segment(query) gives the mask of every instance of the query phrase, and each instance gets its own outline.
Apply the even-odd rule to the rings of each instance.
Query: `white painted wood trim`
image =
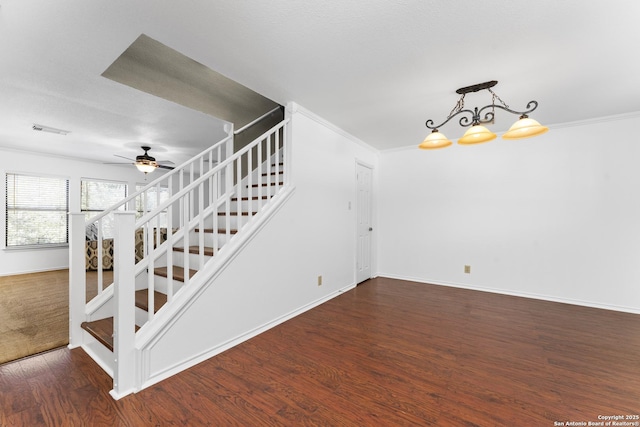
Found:
[[[85,253],[85,215],[82,213],[69,213],[70,222],[69,227],[69,344],[70,348],[81,346],[83,342],[83,337],[81,325],[86,319],[85,311],[86,301],[86,276]]]
[[[135,289],[135,247],[134,228],[136,212],[114,212],[116,226],[114,238],[114,280],[115,284],[114,295],[114,368],[112,396],[123,396],[136,390],[136,357],[134,344],[135,340]]]
[[[170,306],[165,308],[157,313],[155,325],[149,324],[140,329],[136,335],[136,348],[143,351],[154,345],[179,317],[183,315],[204,289],[212,283],[217,277],[241,251],[257,234],[273,216],[295,192],[295,187],[283,188],[282,193],[271,199],[273,204],[265,208],[255,216],[256,221],[247,228],[233,241],[225,245],[226,250],[221,252],[208,263],[198,276],[194,277],[189,288],[185,287],[174,299],[174,303]]]

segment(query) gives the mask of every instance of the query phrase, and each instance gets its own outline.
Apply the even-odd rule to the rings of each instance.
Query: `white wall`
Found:
[[[520,295],[640,313],[640,145],[637,135],[640,119],[637,115],[553,128],[543,136],[517,141],[496,140],[490,143],[467,147],[456,145],[442,150],[424,151],[415,148],[381,153],[379,207],[379,275]],[[471,265],[471,274],[463,274],[464,265]]]
[[[0,192],[4,200],[6,192],[6,183],[5,176],[7,172],[50,175],[69,179],[70,211],[80,212],[80,182],[82,178],[89,178],[128,182],[130,195],[135,189],[135,183],[145,183],[145,176],[132,167],[115,166],[36,154],[27,152],[4,149],[0,148]],[[68,268],[68,247],[32,249],[5,249],[5,230],[6,206],[3,199],[0,217],[2,224],[0,231],[0,276]],[[151,181],[157,177],[156,172],[148,177]]]
[[[155,374],[163,366],[177,365],[189,357],[209,351],[267,325],[355,285],[356,218],[355,214],[356,180],[356,159],[377,167],[378,153],[357,142],[304,110],[297,110],[292,119],[293,145],[292,182],[296,190],[291,197],[248,245],[193,304],[185,314],[153,349],[151,372]],[[316,285],[319,274],[323,276],[323,286]],[[203,327],[207,332],[203,335],[199,333]]]

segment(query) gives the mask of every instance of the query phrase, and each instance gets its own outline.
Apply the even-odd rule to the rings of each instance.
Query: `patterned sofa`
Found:
[[[91,239],[86,241],[85,254],[85,263],[87,271],[96,271],[98,268],[98,241]],[[102,244],[102,266],[103,270],[113,270],[113,257],[114,253],[113,244],[113,239],[103,239]],[[135,263],[139,262],[144,256],[144,238],[143,229],[137,229],[135,233]],[[167,232],[166,228],[160,228],[160,243],[166,241],[167,237]],[[156,235],[154,232],[154,246],[156,243]]]

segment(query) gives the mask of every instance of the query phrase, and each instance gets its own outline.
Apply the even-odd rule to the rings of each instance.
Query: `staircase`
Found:
[[[149,359],[151,353],[146,349],[169,336],[165,332],[179,314],[187,311],[203,289],[215,285],[215,276],[228,265],[291,193],[288,169],[289,165],[288,118],[236,153],[232,153],[233,135],[229,136],[184,164],[167,173],[108,210],[86,221],[83,214],[71,214],[70,241],[70,348],[81,347],[114,379],[113,397],[117,399],[147,386],[150,380],[149,365],[155,366],[164,362]],[[85,241],[88,229],[98,241],[98,260],[110,255],[113,247],[114,284],[104,284],[102,262],[98,262],[97,296],[86,303]],[[104,225],[115,221],[115,233],[111,247],[110,236],[103,236]],[[174,365],[159,369],[176,371]]]

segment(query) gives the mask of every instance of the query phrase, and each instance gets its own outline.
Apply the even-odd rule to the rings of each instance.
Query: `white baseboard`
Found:
[[[114,400],[119,400],[124,397],[133,393],[135,393],[139,390],[134,389],[130,389],[119,393],[114,390],[116,389],[113,389],[109,391],[109,393]]]
[[[418,278],[407,276],[403,276],[390,274],[378,273],[378,277],[410,281],[441,286],[444,286],[492,293],[540,300],[574,305],[607,310],[636,314],[640,314],[640,309],[626,306],[619,306],[572,299],[562,298],[555,296],[531,293],[483,287],[470,286],[465,284],[432,280],[427,280],[423,278]]]
[[[66,266],[52,267],[41,269],[37,269],[22,271],[18,271],[6,273],[2,273],[1,272],[0,277],[8,277],[12,276],[29,274],[40,273],[52,272],[62,270],[68,270],[69,267],[68,264]]]

